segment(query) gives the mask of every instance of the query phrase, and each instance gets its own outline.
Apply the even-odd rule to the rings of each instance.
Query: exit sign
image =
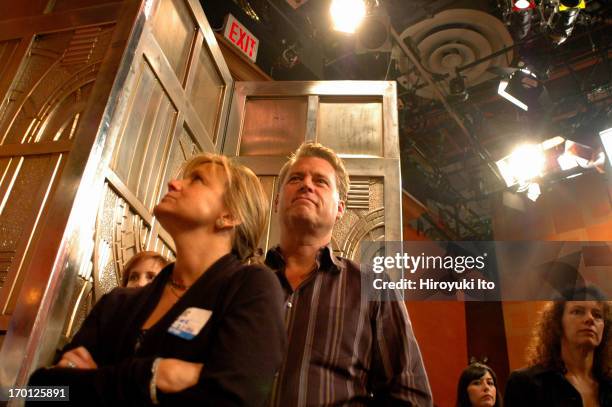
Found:
[[[248,57],[254,62],[256,61],[257,52],[258,50],[259,40],[237,20],[232,14],[228,14],[226,21],[224,33],[224,37],[237,47]]]

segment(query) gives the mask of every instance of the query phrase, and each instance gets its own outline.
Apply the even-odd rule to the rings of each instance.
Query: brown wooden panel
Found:
[[[153,20],[153,33],[156,39],[179,79],[182,83],[185,76],[186,68],[196,31],[196,24],[191,13],[184,0],[161,0]]]
[[[0,78],[3,79],[10,64],[6,62],[11,60],[16,50],[20,40],[9,40],[0,42],[0,61],[4,61],[0,66]]]
[[[239,156],[256,156],[260,155],[273,156],[287,156],[297,148],[305,139],[308,104],[308,97],[269,98],[247,98],[240,144]]]
[[[60,12],[72,10],[81,8],[85,8],[110,3],[121,3],[116,0],[54,0],[53,2],[49,2],[53,6],[48,8],[50,12]]]
[[[45,9],[49,0],[34,0],[24,1],[4,0],[0,0],[0,10],[2,19],[12,19],[20,17],[31,16],[41,14]]]

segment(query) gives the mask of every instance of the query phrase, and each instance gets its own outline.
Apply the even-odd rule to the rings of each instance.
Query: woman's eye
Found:
[[[138,275],[134,273],[131,273],[129,276],[128,280],[131,281],[137,281],[138,279]]]

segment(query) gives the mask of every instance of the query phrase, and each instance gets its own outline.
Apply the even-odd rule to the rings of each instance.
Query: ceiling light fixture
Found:
[[[347,33],[354,33],[361,23],[366,14],[366,6],[364,0],[333,0],[330,8],[330,12],[332,17],[334,30]]]
[[[522,11],[535,8],[536,6],[534,0],[515,0],[517,1],[513,1],[513,11]]]
[[[542,175],[545,164],[545,157],[541,145],[526,144],[518,147],[509,155],[498,161],[496,163],[508,187],[512,186],[516,184],[525,185],[530,181]]]
[[[612,161],[612,127],[611,127],[599,133],[603,146],[609,162]]]
[[[507,78],[501,80],[498,87],[498,94],[525,111],[529,111],[529,106],[543,106],[547,105],[547,93],[544,87],[537,78],[536,74],[526,68],[517,69]]]

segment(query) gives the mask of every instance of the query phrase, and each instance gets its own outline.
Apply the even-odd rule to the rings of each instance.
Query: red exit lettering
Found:
[[[243,53],[249,56],[254,61],[256,57],[257,51],[258,39],[255,37],[245,28],[230,15],[225,30],[225,37],[229,39],[232,43],[242,50]]]

